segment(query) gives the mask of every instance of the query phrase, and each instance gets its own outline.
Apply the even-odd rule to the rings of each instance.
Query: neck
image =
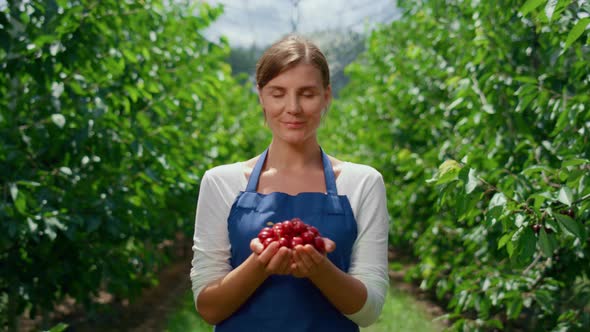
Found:
[[[322,167],[322,158],[319,144],[315,140],[311,143],[296,145],[289,144],[285,142],[276,140],[273,139],[269,147],[269,150],[266,162],[266,169],[287,170],[295,170],[312,167]]]

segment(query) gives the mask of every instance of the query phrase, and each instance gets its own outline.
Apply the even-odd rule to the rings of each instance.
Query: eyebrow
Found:
[[[318,86],[314,85],[310,85],[308,86],[303,86],[297,89],[298,91],[307,90],[318,90],[319,88]],[[276,86],[272,85],[273,86],[268,86],[269,89],[276,90],[285,90],[285,88],[280,86]]]

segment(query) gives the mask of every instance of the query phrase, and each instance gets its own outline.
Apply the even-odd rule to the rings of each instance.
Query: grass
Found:
[[[194,307],[192,291],[188,291],[183,297],[178,309],[167,318],[166,332],[208,332],[213,331],[213,327],[204,321],[199,315]]]
[[[361,332],[382,332],[397,331],[428,332],[442,331],[445,327],[440,324],[433,321],[416,300],[392,286],[388,295],[381,315],[377,322],[369,327],[361,329]],[[166,332],[208,332],[213,331],[212,327],[202,320],[196,311],[193,304],[192,292],[188,291],[182,300],[182,303],[178,310],[173,313],[168,317],[167,327]]]
[[[433,318],[428,315],[423,308],[412,296],[400,291],[392,286],[388,294],[380,317],[376,323],[366,328],[361,328],[361,332],[380,332],[401,331],[424,332],[430,332],[441,331],[445,328],[440,322],[433,322]]]

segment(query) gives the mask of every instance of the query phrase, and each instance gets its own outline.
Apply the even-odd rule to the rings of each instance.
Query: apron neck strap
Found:
[[[322,159],[324,170],[324,174],[327,193],[331,195],[337,195],[337,189],[335,180],[335,176],[332,167],[332,165],[327,155],[323,151],[320,146],[320,150],[322,154]],[[261,171],[265,161],[268,154],[268,147],[260,156],[251,174],[245,191],[248,192],[256,192],[257,187]]]
[[[268,148],[264,150],[264,151],[260,156],[255,165],[251,174],[246,188],[246,192],[256,192],[256,190],[258,183],[260,174],[265,161],[266,157],[268,153]]]

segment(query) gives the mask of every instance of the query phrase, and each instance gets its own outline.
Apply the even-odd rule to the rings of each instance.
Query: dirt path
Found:
[[[50,326],[63,322],[69,325],[66,332],[98,332],[108,331],[119,332],[160,331],[164,330],[168,314],[177,308],[183,295],[190,290],[190,281],[189,274],[192,255],[189,245],[185,244],[180,250],[175,261],[157,274],[159,282],[157,286],[144,290],[137,300],[131,303],[111,304],[112,313],[102,315],[92,321],[73,300],[65,300],[61,305],[57,306],[55,312],[52,317]],[[22,318],[19,325],[19,332],[25,332],[40,331],[40,317],[33,320]],[[112,303],[112,295],[102,292],[98,300],[103,303]]]
[[[189,273],[192,254],[190,247],[182,249],[183,255],[175,262],[164,269],[159,274],[159,285],[145,290],[137,301],[117,308],[115,315],[106,315],[98,319],[99,322],[91,321],[80,312],[75,312],[65,316],[56,322],[62,321],[70,325],[66,332],[78,332],[119,331],[124,332],[164,331],[167,323],[167,318],[173,311],[177,310],[183,295],[190,290],[190,284]],[[393,261],[402,262],[404,268],[399,271],[390,271],[392,286],[414,297],[419,306],[431,317],[437,317],[446,313],[439,305],[429,299],[429,296],[416,285],[404,281],[405,272],[411,265],[398,255],[392,252],[389,257]],[[21,324],[21,331],[26,332],[33,331],[34,321],[27,324]],[[443,320],[442,324],[449,324]]]
[[[444,315],[446,312],[443,307],[432,299],[430,294],[421,289],[418,285],[406,282],[405,277],[406,273],[414,264],[408,256],[404,254],[391,249],[388,257],[390,262],[399,262],[403,267],[399,270],[393,271],[389,271],[390,282],[392,286],[397,288],[402,292],[410,295],[415,299],[417,304],[431,317],[435,318]],[[441,325],[449,326],[450,322],[447,320],[440,320]]]

